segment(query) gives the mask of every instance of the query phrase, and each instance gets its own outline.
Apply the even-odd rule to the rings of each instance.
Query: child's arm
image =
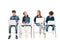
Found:
[[[28,22],[29,24],[30,22],[30,16]]]
[[[10,17],[10,20],[12,20],[12,17]]]
[[[36,16],[34,19],[34,23],[36,23]]]
[[[48,21],[48,16],[46,19],[46,24]]]
[[[24,22],[24,18],[22,18],[22,24]]]

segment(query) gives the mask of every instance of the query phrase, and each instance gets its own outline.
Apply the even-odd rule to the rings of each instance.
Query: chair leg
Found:
[[[31,27],[31,39],[32,37],[32,25]]]
[[[56,28],[53,32],[53,33],[55,36],[56,38]]]
[[[35,38],[35,26],[34,24],[33,31],[33,38]]]
[[[20,27],[19,28],[19,33],[20,39],[22,35],[22,31]]]
[[[43,31],[44,39],[46,37],[45,28],[46,27],[43,27]]]
[[[26,37],[28,37],[28,30],[25,26],[25,29]]]
[[[44,29],[43,32],[44,38],[46,38],[46,34]]]
[[[33,38],[35,38],[35,28],[33,28]]]
[[[56,36],[56,28],[55,30],[55,38]]]

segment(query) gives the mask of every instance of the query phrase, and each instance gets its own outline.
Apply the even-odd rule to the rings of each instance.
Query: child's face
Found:
[[[12,13],[14,17],[16,14],[16,13]]]
[[[37,14],[39,17],[40,14],[37,10]]]
[[[54,15],[49,15],[51,17]]]
[[[26,11],[24,15],[25,16],[27,16],[28,15]]]

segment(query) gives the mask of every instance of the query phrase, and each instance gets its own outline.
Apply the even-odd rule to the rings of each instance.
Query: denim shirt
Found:
[[[50,18],[50,16],[47,16],[46,21],[47,24],[49,20],[50,21],[54,21],[55,20],[53,16]]]
[[[10,20],[16,20],[16,23],[19,19],[19,17],[17,16],[12,16],[11,15]]]
[[[30,23],[30,17],[26,16],[28,17],[23,17],[22,22],[22,23],[25,22],[26,24],[26,22]]]

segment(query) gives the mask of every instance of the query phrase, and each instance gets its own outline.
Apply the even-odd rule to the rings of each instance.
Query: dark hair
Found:
[[[55,12],[51,11],[50,10],[49,15],[53,15],[54,13]]]
[[[12,13],[16,13],[16,10],[12,10]]]

